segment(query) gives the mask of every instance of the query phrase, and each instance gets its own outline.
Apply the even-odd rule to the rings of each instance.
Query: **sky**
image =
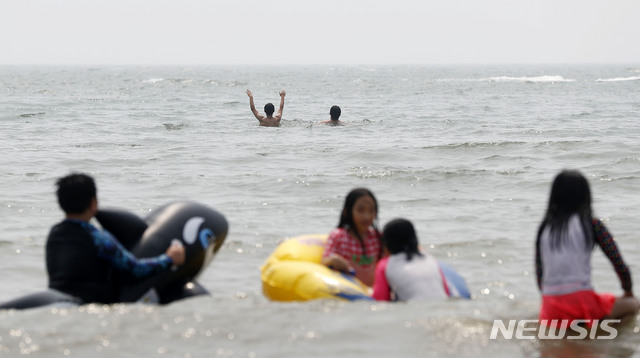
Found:
[[[260,64],[269,65],[306,64],[483,64],[550,63],[640,63],[640,1],[632,0],[272,0],[0,0],[0,64],[147,64],[220,65]]]

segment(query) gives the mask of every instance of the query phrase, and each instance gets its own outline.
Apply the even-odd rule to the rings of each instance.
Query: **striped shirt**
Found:
[[[362,243],[359,240],[348,233],[348,231],[342,228],[335,228],[329,235],[324,248],[323,257],[327,257],[332,254],[336,254],[346,259],[356,272],[356,277],[369,286],[373,285],[375,273],[375,266],[380,257],[381,250],[379,234],[374,228],[370,228],[364,240],[364,251]]]

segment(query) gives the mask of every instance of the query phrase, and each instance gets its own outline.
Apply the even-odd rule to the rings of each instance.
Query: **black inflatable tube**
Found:
[[[148,227],[147,223],[139,217],[134,214],[127,211],[116,209],[101,209],[96,213],[95,218],[101,225],[105,229],[115,236],[118,240],[127,250],[131,250],[140,240],[145,231]]]
[[[140,280],[125,276],[120,277],[121,282],[119,302],[145,301],[145,297],[157,296],[158,303],[164,304],[190,297],[210,294],[205,288],[195,281],[197,277],[211,261],[222,245],[228,232],[228,222],[222,214],[204,205],[189,201],[168,203],[151,212],[144,220],[129,212],[118,209],[100,209],[96,216],[102,227],[110,232],[129,250],[138,258],[154,257],[163,253],[175,239],[185,247],[185,263],[177,268]],[[56,304],[65,304],[76,305],[83,304],[79,298],[54,290],[50,289],[20,297],[0,304],[0,309],[24,309]]]
[[[52,289],[34,293],[23,296],[0,304],[0,309],[24,309],[57,304],[79,305],[83,302],[78,298]]]
[[[167,303],[172,301],[177,292],[184,291],[188,298],[193,292],[185,291],[184,287],[195,279],[209,263],[222,245],[228,232],[228,223],[224,216],[216,211],[201,204],[189,201],[182,201],[167,204],[151,212],[144,221],[148,226],[139,240],[130,250],[138,258],[153,257],[164,253],[174,240],[178,240],[185,248],[185,263],[175,270],[166,271],[143,280],[139,280],[124,276],[119,299],[122,302],[135,302],[152,288],[156,290],[161,303]],[[113,232],[112,224],[120,222],[129,222],[132,217],[125,217],[120,221],[116,220],[112,223],[100,222],[107,231]]]

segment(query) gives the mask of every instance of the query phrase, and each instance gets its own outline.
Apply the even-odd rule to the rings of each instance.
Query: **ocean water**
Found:
[[[230,224],[228,240],[198,281],[212,292],[210,297],[199,297],[163,306],[134,304],[0,311],[0,356],[237,357],[267,357],[568,356],[588,353],[592,356],[640,356],[640,330],[638,321],[619,331],[616,340],[564,341],[489,339],[493,320],[536,319],[540,301],[533,266],[535,232],[546,206],[551,180],[563,168],[580,169],[590,180],[595,214],[606,221],[635,277],[640,271],[640,246],[637,240],[640,212],[640,65],[449,66],[96,67],[0,67],[0,232],[1,302],[45,288],[44,247],[48,229],[62,218],[54,196],[55,179],[72,171],[86,172],[97,178],[100,206],[127,209],[142,216],[166,202],[182,199],[196,200],[223,212]],[[336,226],[345,195],[354,187],[371,188],[380,203],[378,226],[400,216],[414,221],[422,246],[464,275],[474,298],[469,301],[390,303],[323,301],[285,303],[268,301],[261,293],[259,268],[282,239],[307,233],[326,233]],[[279,103],[278,90],[287,90],[282,126],[275,128],[259,127],[249,108],[246,89],[252,90],[259,109],[267,102]],[[593,282],[597,290],[621,294],[619,280],[603,254],[596,250],[593,257]],[[340,105],[345,127],[320,125],[333,105]]]

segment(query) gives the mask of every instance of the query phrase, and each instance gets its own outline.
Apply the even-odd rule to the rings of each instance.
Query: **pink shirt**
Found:
[[[368,286],[372,286],[374,281],[375,269],[376,264],[381,252],[379,236],[375,229],[370,228],[364,240],[365,251],[363,251],[363,246],[357,238],[352,236],[344,228],[337,228],[332,230],[325,244],[323,257],[327,257],[333,254],[340,255],[348,261],[351,267],[355,269],[357,278]]]
[[[391,301],[391,289],[388,282],[385,274],[388,261],[388,256],[381,259],[378,263],[375,270],[375,278],[372,297],[376,300],[381,301]]]

